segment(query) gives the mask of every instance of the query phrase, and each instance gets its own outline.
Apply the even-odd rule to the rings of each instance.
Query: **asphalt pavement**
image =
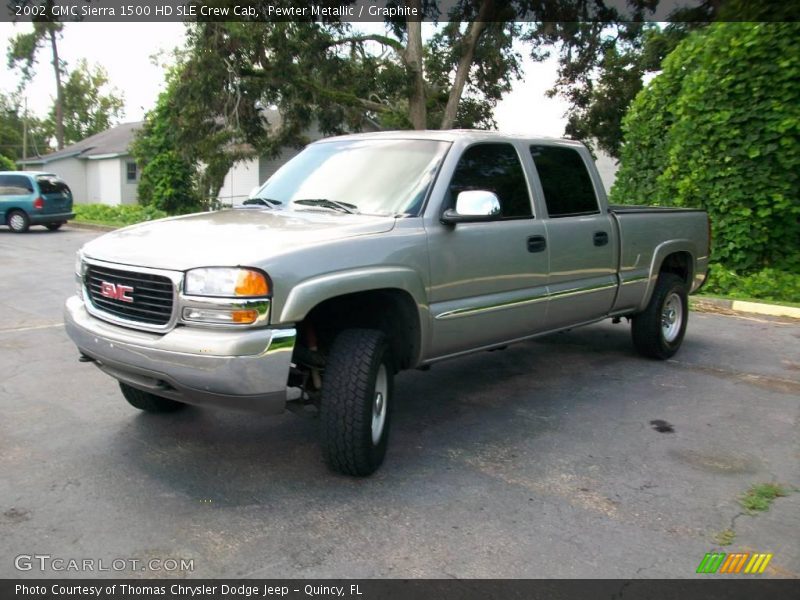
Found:
[[[95,568],[123,558],[126,567],[93,573],[102,577],[452,577],[691,578],[706,551],[774,553],[764,577],[800,577],[800,491],[778,498],[767,513],[747,514],[737,500],[751,485],[774,481],[795,490],[800,484],[800,320],[692,313],[684,346],[673,361],[644,360],[633,353],[628,325],[605,322],[489,353],[485,352],[401,375],[396,379],[396,408],[387,461],[371,479],[353,479],[329,473],[320,459],[316,419],[289,413],[275,418],[197,408],[160,416],[141,414],[125,403],[115,382],[90,364],[82,364],[61,323],[61,307],[74,288],[72,271],[75,250],[98,233],[66,227],[57,233],[34,229],[22,236],[0,228],[0,533],[0,577],[87,577],[93,572],[41,570],[20,555],[95,561]],[[192,570],[141,570],[129,560],[190,560]]]

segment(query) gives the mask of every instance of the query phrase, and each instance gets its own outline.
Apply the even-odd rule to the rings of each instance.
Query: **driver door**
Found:
[[[473,190],[487,190],[497,195],[501,210],[499,217],[492,221],[450,224],[437,223],[428,230],[431,281],[430,292],[432,323],[431,357],[443,357],[528,336],[544,328],[546,321],[549,248],[545,224],[534,217],[529,185],[516,146],[510,143],[479,143],[466,148],[458,162],[442,202],[441,211],[454,207],[459,192]]]

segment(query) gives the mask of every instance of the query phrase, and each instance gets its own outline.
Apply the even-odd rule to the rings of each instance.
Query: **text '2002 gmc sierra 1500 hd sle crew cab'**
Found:
[[[282,167],[240,208],[171,218],[118,230],[89,242],[79,251],[76,263],[77,293],[65,303],[66,329],[82,356],[119,381],[125,399],[138,409],[165,413],[191,403],[275,413],[292,406],[318,406],[323,453],[330,468],[347,474],[370,475],[384,460],[393,405],[393,377],[399,371],[608,318],[631,317],[633,344],[645,356],[664,359],[676,353],[683,339],[688,316],[687,295],[703,284],[709,261],[709,232],[706,212],[696,210],[610,206],[590,154],[582,144],[565,140],[530,139],[478,131],[387,132],[336,137],[315,142]]]

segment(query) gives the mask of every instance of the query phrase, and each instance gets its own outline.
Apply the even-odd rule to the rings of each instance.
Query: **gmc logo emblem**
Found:
[[[133,297],[128,294],[133,294],[134,288],[130,286],[102,281],[101,284],[101,295],[108,298],[125,302],[133,303]]]

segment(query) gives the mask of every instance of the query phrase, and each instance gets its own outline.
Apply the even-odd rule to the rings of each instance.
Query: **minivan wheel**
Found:
[[[632,318],[632,336],[634,345],[637,351],[644,356],[664,360],[674,355],[680,347],[685,334],[688,318],[688,301],[686,284],[681,277],[671,273],[662,273],[659,277],[652,297],[645,311]]]
[[[52,223],[46,224],[46,228],[51,231],[56,231],[61,228],[64,223],[65,222],[58,222],[56,223]]]
[[[383,463],[387,447],[392,410],[394,369],[387,340],[382,331],[367,329],[348,329],[340,333],[334,341],[328,354],[323,380],[320,407],[321,441],[323,454],[327,464],[333,470],[346,475],[369,476]]]
[[[29,228],[30,224],[30,220],[27,214],[21,210],[11,210],[7,216],[7,223],[12,232],[19,233],[25,233]]]
[[[138,389],[121,382],[119,384],[123,395],[130,405],[140,410],[152,413],[162,413],[173,412],[185,408],[185,404],[155,395]]]

